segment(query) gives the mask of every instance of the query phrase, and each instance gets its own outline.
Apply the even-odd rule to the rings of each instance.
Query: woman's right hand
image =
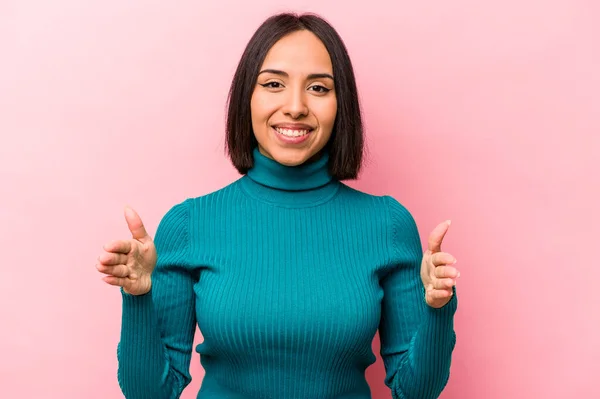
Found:
[[[140,217],[131,207],[125,207],[125,218],[133,239],[112,241],[103,246],[104,251],[100,254],[96,268],[101,272],[108,275],[102,278],[108,284],[122,287],[126,293],[134,295],[142,295],[148,293],[151,288],[151,275],[157,260],[156,248],[152,239],[147,233]]]

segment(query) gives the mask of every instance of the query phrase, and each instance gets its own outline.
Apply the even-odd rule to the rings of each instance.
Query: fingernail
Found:
[[[461,275],[459,271],[457,277],[458,278],[460,278],[460,274]]]
[[[446,221],[449,226],[451,225],[451,220],[448,220]]]
[[[452,264],[456,264],[457,263],[457,259],[455,259],[452,263]]]

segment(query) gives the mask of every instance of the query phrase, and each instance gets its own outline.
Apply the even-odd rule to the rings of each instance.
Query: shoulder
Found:
[[[412,214],[407,207],[397,199],[389,195],[385,195],[384,198],[386,202],[388,209],[390,219],[393,224],[411,228],[417,224]]]
[[[189,198],[170,206],[164,215],[161,219],[158,226],[158,230],[171,230],[175,228],[181,229],[188,219],[189,217]]]
[[[374,195],[343,185],[344,189],[348,196],[356,199],[364,204],[370,204],[362,209],[372,208],[375,212],[388,226],[397,239],[399,235],[406,234],[413,236],[418,233],[417,224],[413,215],[406,205],[398,199],[391,195],[386,194],[382,195]]]
[[[241,179],[240,178],[220,188],[195,197],[188,197],[185,201],[192,211],[201,208],[218,206],[224,202],[230,202],[232,195],[236,194],[239,190],[238,186]]]
[[[388,206],[390,231],[391,233],[392,247],[397,255],[404,256],[414,257],[420,259],[422,252],[421,240],[417,224],[415,218],[406,206],[395,198],[389,195],[385,197]]]
[[[205,208],[208,206],[218,204],[220,199],[227,196],[230,191],[235,189],[237,180],[223,187],[199,196],[187,197],[175,204],[170,206],[162,218],[159,225],[159,229],[172,228],[175,226],[183,226],[192,217],[191,215],[200,209]]]
[[[408,207],[402,201],[391,195],[374,195],[345,186],[343,190],[345,195],[342,200],[344,205],[349,202],[356,201],[361,204],[354,214],[359,220],[367,220],[370,225],[375,226],[378,233],[384,235],[380,237],[385,243],[392,264],[413,264],[417,265],[422,254],[421,240],[416,221]]]
[[[364,205],[367,206],[369,205],[383,214],[389,221],[401,222],[408,218],[414,222],[414,220],[411,213],[406,206],[393,196],[384,194],[385,195],[377,195],[368,193],[351,187],[341,182],[341,187],[340,191],[344,201],[355,201]]]
[[[237,180],[226,186],[199,196],[184,198],[169,207],[163,217],[161,218],[156,231],[155,238],[156,245],[161,247],[172,245],[176,242],[182,245],[189,241],[191,232],[202,228],[213,216],[220,214],[219,209],[225,203],[231,202],[231,198],[230,191],[235,189]]]
[[[361,217],[366,217],[373,222],[384,225],[383,227],[396,239],[406,238],[407,234],[413,237],[416,235],[418,240],[418,232],[417,225],[412,213],[405,204],[396,198],[390,195],[374,195],[342,184],[341,192],[338,199],[346,206],[351,206],[361,213]]]
[[[188,238],[189,211],[188,198],[171,206],[161,218],[154,236],[154,242],[158,251],[162,253],[173,250],[181,250],[187,246]]]
[[[338,197],[340,197],[344,202],[364,207],[369,207],[384,211],[387,206],[386,202],[387,200],[385,195],[376,195],[351,187],[344,183],[340,182],[340,187]]]

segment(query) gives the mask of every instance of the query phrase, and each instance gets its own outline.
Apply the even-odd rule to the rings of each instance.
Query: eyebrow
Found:
[[[260,71],[258,75],[265,73],[270,73],[286,77],[289,77],[288,73],[284,71],[273,69],[265,69],[261,71]],[[334,80],[333,76],[327,73],[312,73],[314,74],[309,74],[307,78],[310,79],[328,78],[332,80]]]

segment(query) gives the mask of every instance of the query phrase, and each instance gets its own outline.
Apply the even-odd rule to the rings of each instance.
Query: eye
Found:
[[[310,89],[312,89],[318,93],[322,93],[322,94],[326,93],[330,91],[331,90],[323,86],[319,85],[314,85],[309,88]]]
[[[273,81],[274,82],[270,82],[263,84],[259,84],[262,86],[266,88],[280,88],[282,87],[281,83]]]

